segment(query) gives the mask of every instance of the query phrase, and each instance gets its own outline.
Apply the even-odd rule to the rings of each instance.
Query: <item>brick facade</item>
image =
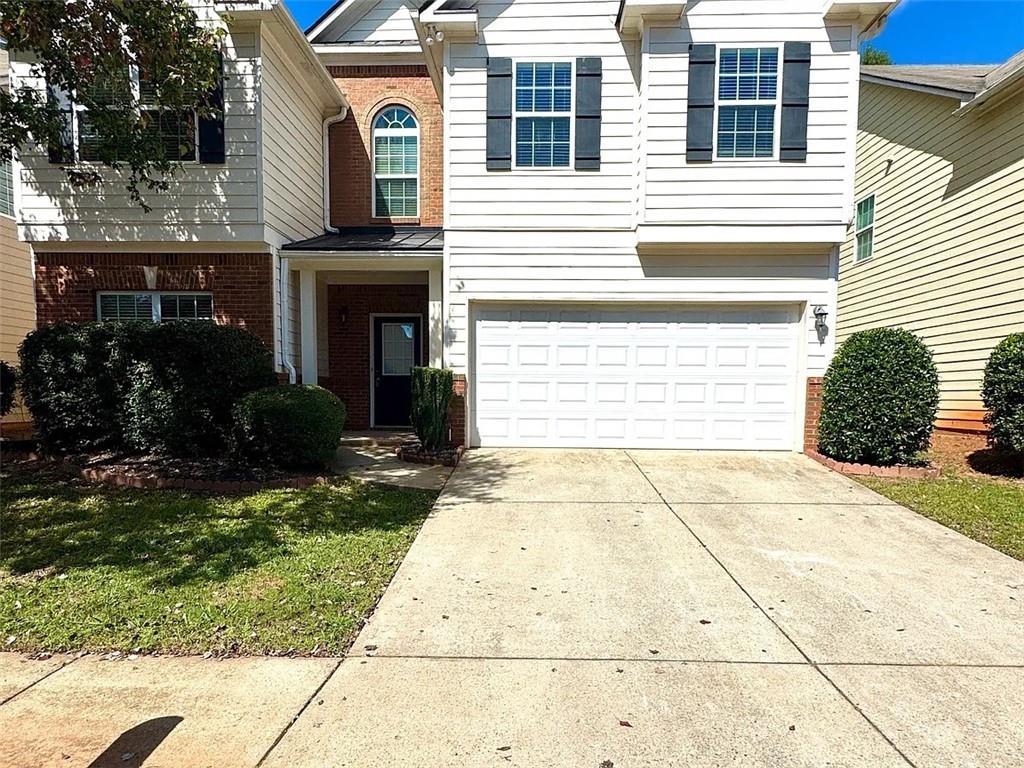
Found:
[[[389,66],[331,66],[329,71],[351,104],[350,115],[330,128],[329,143],[331,191],[331,223],[336,226],[357,226],[399,224],[430,226],[443,226],[443,118],[435,89],[424,65],[394,65]],[[400,104],[412,110],[420,125],[420,214],[418,218],[372,218],[371,125],[380,110],[391,104]]]
[[[805,421],[804,432],[804,452],[812,452],[817,450],[818,436],[818,429],[822,403],[821,396],[823,379],[819,377],[810,377],[807,379],[806,392]]]
[[[428,287],[424,285],[328,285],[327,297],[328,354],[330,375],[322,384],[331,390],[345,403],[348,413],[346,429],[361,430],[370,428],[370,346],[372,342],[370,315],[398,313],[423,316],[423,360],[427,359],[427,342]]]
[[[37,253],[35,270],[37,321],[40,326],[60,322],[85,322],[97,319],[96,296],[98,291],[209,291],[212,295],[215,318],[219,323],[236,325],[250,330],[274,348],[272,274],[272,260],[269,254],[115,253]],[[147,283],[146,267],[155,267],[155,283]]]
[[[452,443],[457,446],[466,444],[466,401],[468,394],[468,383],[465,374],[454,374],[454,394],[449,409],[449,422]]]

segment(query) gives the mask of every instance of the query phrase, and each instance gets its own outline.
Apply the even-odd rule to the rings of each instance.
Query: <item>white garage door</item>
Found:
[[[491,446],[632,447],[788,450],[794,447],[798,346],[797,307],[636,309],[611,307],[580,309],[533,306],[503,307],[483,307],[475,313],[474,445]]]

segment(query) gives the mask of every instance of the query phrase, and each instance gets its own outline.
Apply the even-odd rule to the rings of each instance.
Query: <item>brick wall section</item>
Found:
[[[817,451],[818,435],[818,429],[821,411],[821,396],[823,379],[819,377],[809,377],[807,381],[806,398],[806,409],[804,435],[804,451]]]
[[[449,409],[449,421],[452,443],[457,446],[466,444],[466,400],[468,393],[467,377],[463,374],[454,374],[454,394]]]
[[[441,226],[443,222],[443,123],[441,108],[431,80],[424,65],[388,66],[332,66],[329,71],[351,104],[350,115],[330,128],[329,145],[331,192],[331,221],[334,226],[357,226],[394,224]],[[400,104],[413,110],[420,127],[420,218],[372,218],[371,126],[380,109],[392,104]]]
[[[370,315],[387,313],[418,314],[423,317],[423,360],[427,360],[427,339],[428,287],[424,285],[328,285],[328,346],[330,377],[322,383],[333,392],[345,403],[348,414],[346,428],[354,430],[368,429],[370,425],[370,348],[372,337],[370,326]],[[340,321],[344,307],[345,321]]]
[[[272,348],[274,343],[273,320],[272,260],[269,254],[143,254],[41,253],[36,255],[35,286],[38,325],[60,322],[85,322],[97,319],[96,294],[100,291],[149,291],[144,267],[157,267],[155,291],[211,291],[216,322],[244,327],[256,334]]]

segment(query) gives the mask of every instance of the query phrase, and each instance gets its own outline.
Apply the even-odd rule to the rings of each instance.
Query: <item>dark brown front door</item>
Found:
[[[422,364],[422,322],[419,316],[374,317],[373,360],[373,426],[408,426],[410,422],[411,400],[411,368]]]

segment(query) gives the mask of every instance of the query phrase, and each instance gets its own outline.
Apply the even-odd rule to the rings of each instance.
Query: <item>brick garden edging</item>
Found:
[[[453,467],[457,466],[464,452],[464,445],[454,446],[439,453],[433,453],[422,450],[418,443],[402,445],[396,448],[395,455],[402,461],[419,464]]]
[[[806,455],[830,469],[845,475],[854,476],[870,476],[886,478],[917,479],[937,479],[940,475],[940,468],[934,465],[923,467],[897,466],[886,467],[863,464],[841,462],[823,455],[815,451],[807,450]]]
[[[304,476],[263,481],[253,480],[226,481],[189,478],[171,478],[154,475],[139,475],[115,469],[83,468],[68,462],[67,466],[75,471],[82,479],[111,486],[149,490],[178,490],[222,494],[251,493],[266,489],[278,489],[289,488],[300,489],[328,483],[330,479],[324,476]]]

